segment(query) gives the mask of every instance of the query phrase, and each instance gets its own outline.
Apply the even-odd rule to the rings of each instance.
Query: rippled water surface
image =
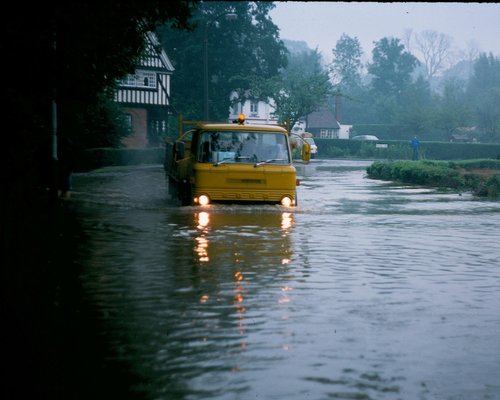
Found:
[[[75,175],[72,207],[77,208],[87,240],[78,257],[83,269],[80,277],[85,299],[99,319],[99,334],[105,338],[109,356],[102,363],[121,363],[135,378],[129,382],[131,393],[154,399],[500,399],[500,202],[476,200],[470,194],[442,193],[431,189],[405,187],[366,178],[365,169],[371,162],[315,160],[311,164],[296,166],[302,184],[298,187],[299,205],[294,210],[273,206],[218,205],[205,208],[179,207],[170,200],[161,166],[116,168]]]

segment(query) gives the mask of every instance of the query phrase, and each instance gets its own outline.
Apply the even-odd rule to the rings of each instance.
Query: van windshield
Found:
[[[287,138],[284,134],[268,132],[240,131],[206,131],[201,133],[199,142],[198,161],[200,162],[217,164],[226,163],[278,164],[288,164],[290,160],[289,156]]]

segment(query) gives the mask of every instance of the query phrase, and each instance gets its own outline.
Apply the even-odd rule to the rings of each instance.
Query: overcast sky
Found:
[[[385,37],[394,37],[403,38],[405,30],[410,29],[417,33],[426,30],[431,30],[449,35],[453,38],[453,44],[457,49],[466,50],[469,42],[473,42],[481,52],[490,52],[500,57],[500,3],[446,3],[402,2],[387,3],[379,2],[323,2],[277,1],[275,9],[270,12],[271,19],[280,29],[280,38],[306,42],[311,49],[318,47],[326,61],[331,61],[332,50],[343,33],[351,37],[357,37],[365,54],[364,59],[371,59],[371,52],[373,48],[373,42]]]

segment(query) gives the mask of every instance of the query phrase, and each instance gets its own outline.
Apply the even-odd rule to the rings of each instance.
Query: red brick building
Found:
[[[119,87],[115,95],[115,99],[122,107],[133,134],[122,141],[127,148],[138,148],[157,147],[162,143],[168,127],[170,111],[170,81],[174,68],[167,55],[160,45],[155,35],[151,33],[146,36],[147,44],[146,49],[133,75],[129,75],[119,82]]]

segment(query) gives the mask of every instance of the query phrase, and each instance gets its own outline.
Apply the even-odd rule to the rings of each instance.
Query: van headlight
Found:
[[[290,206],[294,205],[294,202],[292,198],[288,196],[284,196],[281,200],[280,202],[282,206],[286,207],[290,207]]]
[[[202,194],[204,195],[200,195],[196,200],[195,198],[195,203],[197,203],[200,205],[204,206],[209,204],[210,203],[210,199],[208,195]]]

